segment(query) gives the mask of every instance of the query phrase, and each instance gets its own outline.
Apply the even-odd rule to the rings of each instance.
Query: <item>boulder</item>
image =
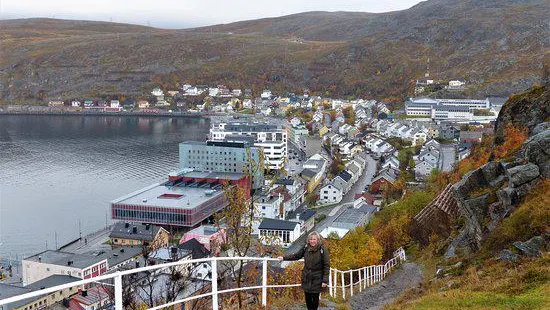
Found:
[[[511,251],[507,249],[503,250],[502,250],[496,258],[500,260],[503,260],[511,262],[515,262],[519,259],[519,255],[518,255]]]
[[[539,167],[533,163],[529,163],[524,165],[520,165],[507,170],[508,178],[511,183],[512,187],[518,187],[535,179],[539,176]]]
[[[549,130],[550,128],[550,122],[544,122],[539,124],[534,127],[531,134],[534,135],[536,135],[546,130]]]
[[[499,162],[489,162],[480,168],[484,178],[485,182],[492,186],[497,186],[497,184],[502,183],[504,178],[505,171],[501,163]]]
[[[530,137],[524,144],[520,152],[519,157],[527,159],[531,163],[535,164],[539,167],[539,171],[542,176],[546,178],[550,178],[550,130],[547,129],[537,134]]]
[[[541,248],[543,247],[544,239],[542,236],[536,236],[524,242],[518,241],[514,242],[513,244],[515,248],[519,250],[523,255],[534,256],[540,256],[541,254]]]

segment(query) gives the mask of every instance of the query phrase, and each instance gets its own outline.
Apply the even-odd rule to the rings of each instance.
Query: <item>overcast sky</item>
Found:
[[[36,17],[44,17],[66,19],[78,19],[108,21],[146,25],[162,28],[181,28],[202,26],[268,17],[273,17],[308,11],[343,11],[366,12],[385,12],[406,9],[420,2],[419,0],[0,0],[0,19],[6,19]]]

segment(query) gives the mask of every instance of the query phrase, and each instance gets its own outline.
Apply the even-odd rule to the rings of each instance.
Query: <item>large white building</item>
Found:
[[[247,141],[263,150],[265,161],[265,166],[267,169],[278,170],[284,167],[284,164],[287,157],[287,132],[285,127],[276,125],[256,122],[222,122],[213,125],[210,131],[210,139],[216,141],[226,141],[230,142]]]
[[[408,116],[423,116],[434,119],[463,119],[470,120],[473,116],[473,110],[478,109],[491,109],[490,101],[487,99],[482,100],[468,99],[442,99],[420,98],[415,98],[405,102],[405,111]]]

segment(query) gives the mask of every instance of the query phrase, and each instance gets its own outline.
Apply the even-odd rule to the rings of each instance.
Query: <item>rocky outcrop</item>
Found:
[[[524,198],[539,181],[543,177],[548,178],[550,170],[550,126],[546,125],[533,126],[534,135],[524,143],[516,161],[510,163],[490,162],[479,168],[468,173],[458,182],[452,186],[453,195],[457,203],[461,216],[464,220],[464,225],[456,238],[452,239],[445,255],[448,258],[456,256],[458,251],[466,253],[478,250],[485,235],[496,228],[502,220],[506,217],[522,202]],[[535,253],[531,249],[537,244],[538,239],[525,242],[518,242],[514,244],[518,250],[527,253]],[[514,257],[509,253],[500,253],[513,261]]]
[[[519,260],[520,256],[538,256],[542,255],[542,251],[550,249],[550,234],[545,234],[540,236],[535,236],[528,240],[523,242],[519,241],[514,242],[512,250],[508,249],[505,249],[500,252],[496,258],[500,260],[504,260],[510,262],[515,262]]]
[[[550,157],[550,122],[542,123],[535,127],[533,131],[534,135],[532,136],[525,142],[520,151],[519,157],[532,163],[538,166],[540,174],[546,178],[550,178],[550,161],[548,160]]]

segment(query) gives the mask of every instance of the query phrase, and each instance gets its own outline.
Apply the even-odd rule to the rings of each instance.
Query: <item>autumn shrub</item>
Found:
[[[369,224],[367,230],[383,248],[383,256],[386,260],[391,257],[396,249],[410,242],[411,238],[409,232],[410,223],[413,217],[419,212],[434,198],[434,194],[426,191],[416,191],[408,194],[401,200],[381,210]]]
[[[507,124],[504,129],[504,142],[500,145],[493,149],[493,154],[496,159],[508,159],[516,154],[528,137],[528,128],[517,125]]]
[[[364,229],[361,227],[349,232],[341,239],[335,240],[331,240],[328,242],[331,261],[331,266],[340,270],[354,269],[379,263],[382,256],[382,248],[373,237],[366,233]]]

